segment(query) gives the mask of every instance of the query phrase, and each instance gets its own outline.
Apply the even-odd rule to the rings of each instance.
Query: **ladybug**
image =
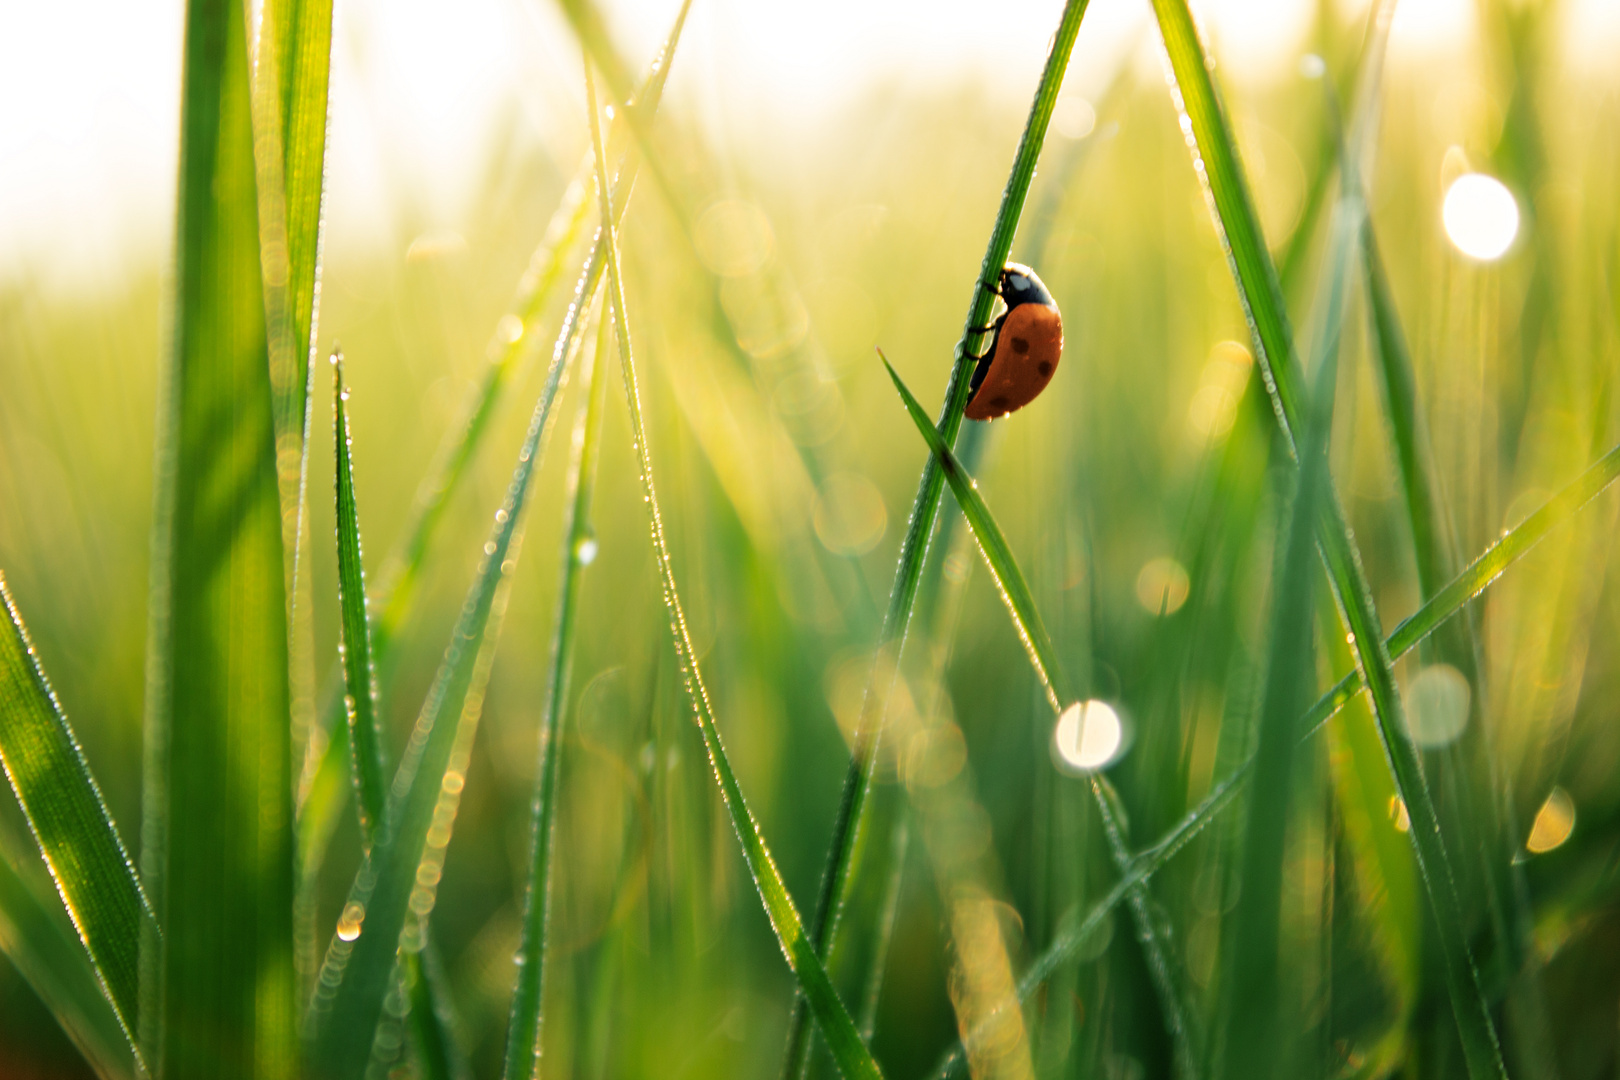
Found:
[[[971,394],[963,415],[972,420],[987,421],[1004,416],[1028,404],[1046,388],[1058,366],[1063,346],[1062,317],[1052,295],[1033,269],[1022,264],[1007,262],[994,289],[984,286],[1002,299],[1007,308],[993,324],[976,330],[993,333],[989,347],[975,358],[977,362],[971,378]]]

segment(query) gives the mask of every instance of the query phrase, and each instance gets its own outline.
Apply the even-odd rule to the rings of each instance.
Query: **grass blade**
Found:
[[[100,979],[62,906],[19,872],[24,859],[20,845],[7,837],[0,858],[0,948],[102,1080],[129,1080],[138,1074],[134,1046],[107,997]]]
[[[286,410],[290,416],[305,417],[305,376],[316,355],[325,160],[333,12],[332,0],[266,0],[258,57],[260,71],[273,70],[279,102],[279,127],[287,250],[290,340],[298,354]]]
[[[604,179],[599,182],[608,276],[608,296],[619,350],[632,433],[646,502],[650,515],[654,554],[669,615],[671,632],[684,684],[732,824],[776,937],[843,1076],[876,1078],[882,1075],[832,984],[814,948],[730,766],[691,643],[664,533],[643,419],[618,260],[614,225]],[[607,172],[596,108],[594,86],[587,71],[588,99],[599,177],[606,178]]]
[[[1089,0],[1067,0],[1035,93],[970,300],[962,335],[957,345],[937,429],[947,447],[955,444],[971,388],[970,377],[975,363],[968,344],[981,345],[984,336],[974,329],[985,326],[993,307],[993,288],[1009,255],[1078,31]],[[894,685],[876,686],[878,667],[874,667],[873,682],[868,685],[856,730],[854,751],[844,780],[821,885],[810,927],[817,955],[827,960],[837,935],[839,919],[849,891],[887,703]],[[893,649],[897,665],[907,635],[938,514],[944,479],[935,455],[925,460],[899,556],[894,581],[878,644],[878,653]],[[796,1001],[790,1021],[786,1055],[788,1076],[798,1077],[809,1057],[803,1000]]]
[[[420,573],[433,537],[454,492],[459,489],[486,436],[500,404],[535,340],[535,330],[560,280],[565,257],[574,248],[592,205],[585,195],[594,167],[588,153],[529,263],[509,313],[501,319],[488,348],[489,366],[419,487],[401,543],[385,560],[375,592],[378,614],[373,627],[375,660],[386,676],[392,641],[411,609]],[[313,757],[299,818],[300,851],[307,873],[318,866],[332,830],[336,826],[348,788],[341,773],[348,767],[349,750],[341,742],[343,729],[335,726],[341,703],[322,711],[323,731],[338,730],[339,737],[310,743]],[[690,4],[685,0],[634,109],[650,116],[656,112]],[[594,248],[583,276],[589,279],[592,293],[600,276],[600,253]],[[615,193],[616,212],[623,218],[633,186],[622,182]],[[635,169],[621,163],[622,176],[633,177]]]
[[[1410,833],[1442,948],[1447,985],[1472,1080],[1506,1076],[1495,1028],[1463,930],[1455,879],[1415,746],[1407,728],[1369,586],[1338,500],[1329,496],[1320,529],[1321,549],[1344,621],[1354,640],[1358,666],[1367,679],[1386,755],[1412,823]],[[1300,420],[1293,343],[1276,274],[1263,238],[1227,118],[1214,85],[1212,65],[1204,51],[1185,0],[1153,0],[1174,76],[1174,94],[1236,282],[1283,437],[1293,451]]]
[[[377,683],[372,658],[372,644],[352,462],[352,443],[347,410],[348,393],[343,384],[341,351],[331,357],[334,399],[335,484],[338,587],[341,614],[339,650],[344,673],[345,707],[352,759],[352,772],[363,839],[369,847],[375,844],[386,815],[387,792],[384,768],[384,746],[379,716]]]
[[[340,655],[344,673],[344,700],[353,779],[363,841],[368,851],[387,827],[387,780],[385,747],[380,721],[380,704],[374,665],[360,531],[354,489],[351,434],[347,409],[348,393],[343,384],[341,352],[332,355],[337,559],[341,618]],[[406,981],[411,993],[410,1023],[422,1069],[432,1080],[445,1080],[466,1072],[449,1030],[441,1021],[442,1005],[447,995],[442,980],[429,974],[438,968],[424,963],[422,951],[406,953]]]
[[[591,519],[605,390],[602,368],[608,337],[605,327],[600,327],[592,360],[582,374],[582,390],[587,396],[575,434],[575,450],[569,478],[572,503],[564,537],[561,583],[559,588],[545,708],[539,734],[539,760],[532,814],[530,874],[525,899],[518,969],[511,1005],[503,1075],[509,1080],[526,1080],[537,1072],[540,1062],[546,947],[550,916],[554,820],[561,761],[561,736],[568,703],[575,641],[578,592],[583,570],[594,556]]]
[[[1385,643],[1392,660],[1399,660],[1460,611],[1553,530],[1564,523],[1620,477],[1620,448],[1618,444],[1517,526],[1506,533],[1412,615],[1397,626]],[[1218,782],[1199,804],[1153,846],[1137,854],[1128,873],[1082,917],[1071,918],[1019,981],[1019,1000],[1027,999],[1098,930],[1134,886],[1149,879],[1230,805],[1251,774],[1255,762],[1252,756]],[[1366,686],[1359,668],[1344,676],[1312,705],[1300,721],[1301,742],[1311,738]],[[929,1075],[952,1076],[963,1060],[960,1040],[944,1056]]]
[[[1328,475],[1327,450],[1332,424],[1344,286],[1359,218],[1359,195],[1353,191],[1342,198],[1335,214],[1335,242],[1330,253],[1310,423],[1306,432],[1273,593],[1268,656],[1253,769],[1254,778],[1240,858],[1240,900],[1231,917],[1229,948],[1222,948],[1224,1016],[1221,1076],[1268,1078],[1299,1067],[1279,991],[1287,972],[1281,969],[1282,909],[1288,825],[1293,794],[1300,707],[1307,700],[1315,669],[1312,641],[1315,580],[1312,575],[1314,521]]]
[[[1054,647],[1025,580],[1000,529],[973,480],[927,418],[920,405],[880,350],[879,354],[914,423],[937,460],[968,524],[1055,715],[1077,700],[1068,687]],[[1129,892],[1132,914],[1164,1017],[1175,1044],[1178,1067],[1185,1078],[1198,1076],[1202,1040],[1191,1025],[1190,1016],[1168,958],[1163,936],[1156,924],[1145,886],[1137,885]],[[1096,772],[1088,778],[1112,856],[1122,875],[1128,871],[1132,860],[1117,812],[1118,797],[1108,780]]]
[[[391,830],[368,856],[351,891],[350,906],[357,913],[329,949],[308,1024],[309,1058],[316,1076],[337,1078],[358,1075],[370,1053],[370,1038],[355,1038],[356,1031],[375,1032],[392,981],[393,963],[405,926],[413,887],[456,747],[465,704],[486,660],[481,654],[500,588],[515,567],[519,524],[545,436],[551,425],[553,404],[578,337],[579,321],[595,292],[605,268],[605,233],[601,232],[576,287],[504,501],[474,580],[392,786]],[[636,174],[633,164],[622,169],[605,224],[623,213]],[[651,89],[659,91],[688,9],[683,6]],[[658,99],[651,95],[642,106],[651,111]]]
[[[126,1040],[135,1050],[139,1028],[139,941],[152,930],[154,917],[139,880],[72,729],[46,677],[6,583],[0,573],[0,600],[4,605],[7,625],[0,629],[0,760],[59,894]]]
[[[296,993],[292,946],[292,833],[287,616],[255,170],[244,7],[229,0],[195,0],[188,5],[182,101],[181,169],[170,350],[161,400],[141,872],[162,928],[185,928],[143,941],[142,1035],[152,1067],[162,1077],[291,1077],[296,1071]]]

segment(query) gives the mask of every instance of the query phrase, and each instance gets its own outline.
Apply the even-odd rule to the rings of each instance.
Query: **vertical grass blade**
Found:
[[[348,393],[343,384],[341,351],[332,355],[335,463],[337,575],[341,620],[340,654],[343,668],[345,693],[344,701],[352,763],[351,768],[363,838],[368,847],[375,844],[385,819],[387,798],[384,745],[378,712],[378,700],[357,507],[354,490],[352,446],[347,407]]]
[[[580,321],[605,270],[605,234],[600,230],[558,335],[551,362],[494,529],[409,744],[391,787],[390,831],[368,856],[351,891],[350,906],[359,916],[344,926],[328,951],[308,1023],[309,1060],[314,1076],[337,1079],[357,1074],[370,1054],[370,1037],[357,1038],[355,1032],[374,1033],[392,982],[393,964],[406,923],[411,893],[457,742],[457,735],[469,697],[501,583],[515,568],[519,524],[552,415],[552,407],[577,341]],[[623,213],[636,174],[633,163],[621,170],[606,222]],[[659,91],[688,9],[683,6],[650,89]],[[641,107],[651,112],[658,99],[651,94]]]
[[[962,334],[956,347],[937,429],[946,446],[953,446],[962,424],[974,362],[970,345],[984,341],[974,329],[986,325],[994,303],[993,288],[1009,255],[1088,0],[1067,0],[1036,90],[970,300]],[[865,695],[829,845],[827,862],[810,927],[817,954],[826,960],[837,935],[839,919],[848,894],[886,708],[894,684],[878,686],[878,665]],[[911,621],[945,482],[934,454],[925,460],[901,548],[878,645],[879,654],[892,648],[896,658],[895,672]],[[796,1000],[790,1020],[786,1055],[788,1076],[798,1077],[809,1057],[803,1000]]]
[[[585,193],[594,166],[588,154],[529,263],[510,311],[500,321],[489,346],[490,365],[418,489],[401,545],[384,561],[376,591],[378,614],[373,628],[375,662],[386,672],[391,642],[412,607],[416,585],[433,536],[455,491],[460,487],[491,426],[491,422],[524,357],[531,351],[539,323],[561,278],[565,258],[575,246],[592,206]],[[307,781],[299,818],[300,855],[308,868],[317,865],[337,821],[347,789],[342,775],[349,753],[339,738],[310,746],[318,756]],[[685,1],[633,108],[649,117],[655,114],[691,3]],[[599,249],[593,247],[582,276],[591,286],[584,296],[593,295],[601,273]],[[622,218],[634,185],[622,181],[615,190],[615,210]],[[621,161],[621,178],[633,181],[636,166]],[[325,731],[335,723],[336,706],[322,713]],[[571,332],[566,318],[563,333]],[[576,290],[575,309],[581,301]]]
[[[838,1066],[846,1078],[876,1078],[882,1075],[832,984],[810,940],[729,763],[691,642],[664,533],[641,406],[616,247],[615,227],[606,187],[607,170],[596,107],[594,85],[587,70],[588,102],[597,162],[608,278],[608,299],[618,346],[632,434],[650,521],[653,546],[683,684],[692,705],[721,794],[772,928]]]
[[[562,747],[561,738],[569,698],[580,585],[583,571],[595,555],[591,517],[605,390],[602,366],[610,335],[600,326],[592,359],[582,373],[582,390],[586,397],[574,435],[574,453],[568,480],[572,499],[563,539],[561,576],[547,684],[548,690],[539,735],[539,758],[532,814],[529,878],[525,898],[518,966],[510,1010],[503,1076],[508,1080],[528,1080],[540,1067],[546,949],[551,905],[554,826]]]
[[[0,602],[4,603],[6,623],[0,630],[0,760],[67,912],[94,969],[95,975],[132,1049],[138,1040],[139,944],[143,934],[152,932],[154,917],[139,880],[72,729],[46,677],[6,583],[0,573]]]
[[[1331,431],[1345,278],[1359,227],[1359,193],[1350,190],[1335,211],[1335,235],[1328,262],[1309,423],[1300,446],[1300,463],[1272,595],[1269,648],[1253,766],[1254,786],[1248,805],[1239,870],[1240,899],[1231,917],[1231,937],[1222,952],[1224,1017],[1219,1077],[1268,1079],[1299,1068],[1303,1063],[1294,1059],[1296,1029],[1280,997],[1283,887],[1286,844],[1301,723],[1300,711],[1314,682],[1313,613],[1316,582],[1312,574],[1314,523],[1328,475],[1327,448]]]
[[[1392,660],[1399,660],[1477,597],[1542,539],[1573,516],[1620,477],[1620,446],[1616,446],[1481,554],[1392,632],[1385,643]],[[1020,1001],[1028,998],[1097,931],[1134,886],[1148,880],[1230,805],[1251,775],[1256,761],[1252,756],[1216,784],[1203,800],[1152,846],[1136,855],[1129,872],[1084,915],[1068,917],[1050,945],[1032,962],[1017,984]],[[1366,686],[1359,668],[1344,676],[1306,711],[1298,727],[1301,741],[1310,739]],[[954,1076],[964,1060],[959,1040],[927,1075]]]
[[[359,522],[353,482],[352,443],[340,351],[332,355],[335,462],[335,512],[340,613],[340,649],[344,678],[344,701],[357,809],[363,842],[369,851],[388,826],[386,755],[380,720],[380,700],[375,672]],[[431,975],[420,950],[406,954],[406,981],[411,993],[410,1023],[422,1069],[433,1080],[447,1079],[463,1071],[452,1038],[440,1020],[445,993],[442,979]]]
[[[1476,1080],[1506,1076],[1494,1025],[1463,930],[1460,901],[1433,805],[1403,713],[1371,593],[1341,509],[1329,491],[1318,537],[1344,622],[1354,638],[1357,663],[1367,680],[1384,747],[1398,788],[1412,818],[1410,832],[1444,956],[1447,985],[1471,1076]],[[1275,269],[1266,248],[1231,131],[1213,81],[1213,66],[1203,48],[1185,0],[1154,0],[1154,7],[1174,74],[1174,96],[1239,292],[1283,437],[1293,450],[1300,420],[1293,345]]]
[[[988,567],[1054,714],[1076,701],[1026,581],[995,518],[979,494],[976,483],[928,420],[919,402],[879,350],[879,354],[914,424],[937,460]],[[1129,892],[1132,914],[1167,1027],[1174,1041],[1178,1068],[1185,1078],[1198,1076],[1202,1038],[1193,1026],[1161,932],[1155,921],[1145,886],[1136,885]],[[1123,876],[1129,871],[1132,860],[1115,807],[1119,798],[1106,778],[1094,772],[1089,782],[1113,860]]]
[[[160,1077],[290,1078],[296,1071],[295,983],[292,946],[292,859],[288,642],[264,294],[260,258],[244,6],[231,0],[196,0],[188,4],[182,88],[181,166],[170,347],[160,408],[143,820],[142,872],[164,933],[144,941],[142,1023],[154,1069]]]

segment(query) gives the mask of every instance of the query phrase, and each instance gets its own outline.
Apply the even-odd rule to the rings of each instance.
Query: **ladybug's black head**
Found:
[[[1009,310],[1025,303],[1037,303],[1056,307],[1055,303],[1049,291],[1034,270],[1025,265],[1010,262],[1005,265],[1000,277],[1000,289],[1002,298]]]

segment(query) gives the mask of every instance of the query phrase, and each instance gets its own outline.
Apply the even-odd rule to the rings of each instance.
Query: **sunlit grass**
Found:
[[[701,50],[681,54],[656,119],[608,138],[609,161],[653,163],[616,230],[623,340],[605,331],[596,378],[563,378],[574,330],[548,370],[596,212],[582,85],[538,99],[559,118],[542,140],[515,121],[458,213],[388,206],[389,242],[367,244],[329,203],[315,347],[343,346],[367,586],[376,589],[379,760],[399,761],[430,693],[431,769],[395,782],[413,845],[388,871],[395,933],[432,941],[448,1039],[478,1078],[502,1074],[521,955],[545,959],[515,1010],[543,1032],[540,1077],[779,1076],[797,982],[780,946],[815,910],[845,772],[872,716],[885,717],[864,844],[852,849],[843,932],[824,969],[843,1060],[909,1078],[943,1063],[1002,1076],[1218,1076],[1285,1059],[1289,1076],[1464,1075],[1489,1036],[1459,1036],[1453,1007],[1471,998],[1441,948],[1465,947],[1509,1077],[1605,1077],[1618,1055],[1614,846],[1620,834],[1612,550],[1620,210],[1620,97],[1586,68],[1562,63],[1566,17],[1534,4],[1487,3],[1417,52],[1427,10],[1402,0],[1364,177],[1367,228],[1342,232],[1341,136],[1357,128],[1367,16],[1315,5],[1281,61],[1237,72],[1259,29],[1215,18],[1215,74],[1253,198],[1255,274],[1273,259],[1283,301],[1257,347],[1165,80],[1156,28],[1108,83],[1071,69],[1007,256],[1035,265],[1063,308],[1067,355],[1052,387],[1006,421],[965,427],[955,449],[1002,537],[989,574],[947,488],[902,651],[882,630],[926,447],[872,350],[878,345],[926,408],[938,404],[1040,69],[1033,57],[1017,97],[974,77],[869,90],[827,127],[763,137],[705,106]],[[97,292],[14,278],[0,292],[0,569],[120,838],[142,868],[140,756],[156,366],[173,301],[155,258]],[[129,1051],[27,828],[15,807],[2,813],[0,1075],[121,1074]],[[1297,484],[1262,374],[1290,325],[1298,422],[1324,339],[1339,353],[1326,471],[1359,557],[1334,566],[1383,625],[1348,642],[1319,560],[1284,573]],[[301,566],[310,660],[291,653],[321,721],[340,714],[342,597],[353,642],[357,568],[336,558],[329,394],[314,394]],[[349,895],[380,819],[379,775],[352,810],[341,739],[328,758],[320,840],[301,849],[300,941],[359,954],[382,911]],[[388,945],[373,946],[361,1017],[383,1018],[376,1058],[433,1077]],[[566,445],[525,426],[540,395],[552,417],[583,415],[586,385],[602,402],[590,513],[575,518]],[[608,96],[646,60],[578,3],[551,22],[557,55],[579,56],[573,24],[593,34]],[[1413,852],[1431,811],[1453,871],[1457,909],[1437,931]],[[374,1045],[315,1015],[307,1074],[359,1075]],[[1062,692],[1050,700],[994,578],[1016,572]],[[1275,1040],[1257,1047],[1238,1014],[1270,972]],[[527,438],[526,525],[497,519]],[[1360,693],[1381,638],[1391,666],[1374,714]],[[557,604],[569,588],[571,678],[556,671]],[[769,858],[784,890],[767,915],[748,873]],[[1339,315],[1316,300],[1346,250]],[[551,221],[551,241],[538,290],[520,283]],[[561,719],[540,786],[537,736],[548,716]],[[1384,745],[1404,739],[1412,755],[1396,785]],[[708,694],[696,726],[684,676],[693,671]],[[551,837],[547,869],[531,857],[533,821]],[[672,647],[668,622],[676,585],[686,640]],[[538,939],[529,883],[550,882]],[[748,860],[738,859],[737,821],[758,824]],[[654,471],[662,541],[648,542]],[[815,1049],[810,1074],[834,1075],[834,1057]]]

